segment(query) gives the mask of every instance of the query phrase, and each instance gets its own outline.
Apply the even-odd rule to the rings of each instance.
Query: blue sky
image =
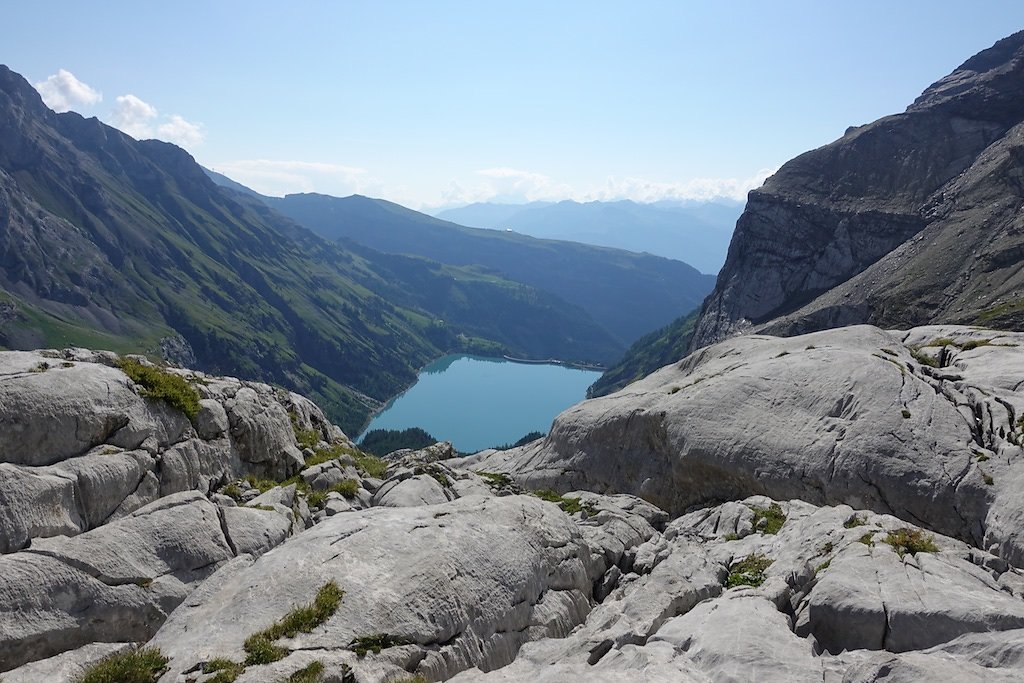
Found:
[[[181,143],[198,161],[268,194],[307,191],[378,196],[418,208],[490,199],[653,199],[742,195],[769,172],[797,154],[836,139],[846,128],[903,110],[924,88],[997,39],[1024,28],[1024,3],[919,1],[631,2],[434,1],[378,2],[59,2],[38,0],[5,7],[2,61],[45,92],[48,101],[109,122],[138,137],[160,137]]]

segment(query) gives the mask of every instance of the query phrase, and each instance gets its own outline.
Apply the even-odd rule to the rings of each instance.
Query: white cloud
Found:
[[[112,125],[129,135],[139,140],[151,138],[155,135],[152,124],[158,115],[157,109],[134,95],[129,94],[116,97],[116,104],[111,117]]]
[[[366,194],[379,187],[369,176],[366,169],[330,163],[287,160],[272,160],[259,159],[230,161],[214,164],[211,168],[262,194],[273,196],[282,196],[286,194],[315,192],[337,196],[346,196],[352,194]]]
[[[174,143],[184,148],[192,148],[201,144],[205,137],[200,124],[194,124],[175,114],[168,117],[167,121],[158,126],[156,136],[161,139]]]
[[[45,104],[56,112],[65,112],[77,106],[90,106],[96,104],[102,100],[102,94],[98,91],[76,78],[71,72],[60,68],[57,73],[49,76],[45,81],[34,84]]]
[[[139,140],[155,138],[171,142],[185,148],[193,148],[201,144],[205,138],[202,126],[188,121],[178,114],[163,117],[163,121],[158,123],[159,113],[157,108],[131,93],[116,97],[116,104],[110,119],[111,124],[125,133]]]
[[[747,192],[761,185],[775,169],[761,169],[748,178],[697,178],[686,181],[666,182],[631,177],[623,178],[609,177],[603,186],[587,188],[575,188],[540,173],[504,167],[477,170],[475,179],[466,183],[453,179],[442,193],[440,205],[447,207],[477,202],[522,203],[530,201],[573,199],[579,201],[608,201],[628,199],[644,203],[662,200],[686,200],[707,201],[722,199],[745,201]]]
[[[748,178],[697,178],[680,182],[662,182],[636,178],[628,178],[618,179],[611,176],[607,181],[605,187],[595,191],[584,193],[583,199],[594,200],[631,199],[638,202],[652,202],[662,200],[687,200],[708,201],[718,199],[729,199],[745,201],[747,193],[751,190],[761,186],[768,177],[774,173],[776,169],[761,169]]]

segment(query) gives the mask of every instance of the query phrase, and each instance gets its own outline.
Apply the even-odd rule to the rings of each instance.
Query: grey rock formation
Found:
[[[194,422],[162,401],[144,397],[141,390],[116,365],[119,357],[110,353],[68,348],[64,351],[0,352],[0,410],[5,428],[0,431],[0,553],[23,549],[33,538],[80,533],[121,517],[163,496],[194,489],[207,493],[220,484],[245,474],[282,479],[300,469],[303,459],[297,447],[295,429],[316,433],[325,442],[351,447],[351,442],[308,399],[265,385],[171,369],[189,380],[202,398]]]
[[[565,638],[542,638],[524,645],[513,664],[496,670],[471,669],[450,680],[458,683],[573,680],[616,681],[889,681],[890,672],[897,671],[898,680],[1015,680],[1024,674],[1021,630],[1017,625],[1024,602],[999,588],[994,578],[1017,570],[988,568],[997,558],[949,537],[921,535],[934,544],[934,551],[905,552],[902,558],[885,539],[902,529],[921,532],[894,517],[855,511],[847,506],[818,508],[802,502],[776,502],[760,496],[696,511],[679,518],[630,552],[634,559],[615,590],[588,614],[584,623]],[[746,529],[736,534],[737,523],[775,505],[783,518],[776,535]],[[733,581],[741,572],[740,563],[752,557],[764,560],[752,586]],[[871,615],[887,636],[855,646],[851,643],[866,627],[865,615]],[[879,567],[879,575],[867,581],[855,578],[867,553]],[[876,608],[866,609],[856,596],[873,586],[889,593],[875,596]],[[807,618],[826,605],[836,620],[827,626]],[[851,650],[832,654],[821,644],[838,635]],[[874,546],[865,545],[865,535],[877,539]]]
[[[173,614],[151,642],[172,657],[172,672],[165,680],[184,680],[196,664],[218,656],[243,660],[242,641],[279,619],[297,605],[308,603],[324,583],[335,580],[345,593],[339,610],[321,627],[290,640],[288,650],[334,652],[357,671],[368,672],[387,663],[397,673],[395,657],[436,681],[476,664],[491,668],[509,663],[523,642],[543,636],[562,637],[588,613],[593,582],[606,570],[569,516],[551,504],[526,496],[496,498],[475,496],[440,505],[397,508],[379,507],[357,513],[335,515],[246,566],[236,567],[229,577],[216,576]],[[350,649],[353,638],[383,633],[410,645],[385,649],[380,656],[357,657]]]
[[[557,417],[547,439],[510,451],[485,452],[466,461],[473,469],[507,473],[528,488],[582,489],[636,494],[677,515],[693,505],[760,494],[824,504],[845,504],[891,514],[998,552],[1014,565],[1024,564],[1024,503],[1019,492],[1023,475],[1020,418],[1024,413],[1024,335],[949,326],[890,333],[863,325],[790,338],[747,335],[708,347],[616,393],[576,405]],[[929,354],[940,358],[935,369],[917,360]]]
[[[1024,243],[1019,230],[1019,150],[1024,141],[1024,33],[1017,33],[975,56],[929,88],[905,112],[848,130],[841,139],[791,160],[749,196],[713,293],[706,299],[690,347],[696,349],[769,322],[764,332],[787,335],[862,322],[898,328],[940,322],[991,324],[1009,329],[1021,329],[1024,294],[1020,256]]]

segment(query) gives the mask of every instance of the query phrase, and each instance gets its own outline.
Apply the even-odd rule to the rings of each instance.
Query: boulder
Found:
[[[1019,418],[1024,412],[1024,335],[948,326],[890,333],[866,325],[787,338],[747,335],[710,346],[611,395],[582,402],[559,415],[546,439],[508,451],[482,453],[465,461],[471,469],[508,474],[528,488],[580,489],[637,494],[675,515],[708,502],[741,499],[752,494],[801,499],[819,505],[844,504],[894,515],[986,549],[995,546],[1008,562],[1024,565],[1024,502],[1019,494],[1024,477]],[[926,343],[942,350],[942,367],[934,368],[918,360]]]
[[[563,636],[585,616],[596,575],[587,571],[591,551],[570,517],[553,505],[529,496],[502,497],[470,497],[439,505],[396,508],[381,507],[330,517],[222,580],[215,578],[198,594],[177,609],[151,642],[172,657],[172,671],[164,681],[183,680],[198,663],[220,656],[242,661],[245,638],[267,627],[297,606],[309,603],[324,584],[333,580],[345,592],[339,609],[324,625],[288,641],[289,651],[314,650],[364,670],[379,659],[396,658],[431,679],[440,681],[473,664],[491,668],[508,664],[524,641],[543,636]],[[350,645],[353,639],[383,633],[407,646],[384,649],[380,656],[355,657]]]

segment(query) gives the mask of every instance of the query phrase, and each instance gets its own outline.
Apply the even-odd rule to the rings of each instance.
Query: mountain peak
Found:
[[[995,121],[1018,121],[1024,113],[1024,30],[999,41],[989,48],[980,52],[966,61],[951,73],[928,87],[907,109],[908,113],[938,107],[949,108],[952,115]]]

